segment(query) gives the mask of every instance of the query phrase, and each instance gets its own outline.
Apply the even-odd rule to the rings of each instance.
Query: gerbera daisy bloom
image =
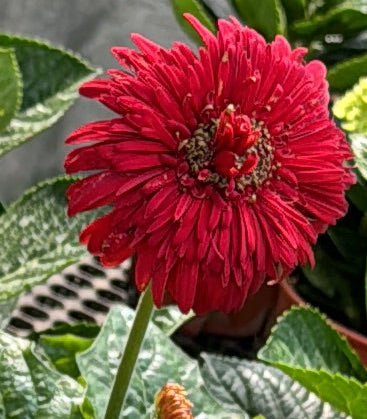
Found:
[[[248,296],[256,292],[265,280],[274,283],[284,278],[299,264],[314,263],[311,246],[319,234],[345,214],[347,207],[344,192],[355,180],[345,162],[352,157],[343,133],[329,118],[328,105],[329,99],[324,65],[318,61],[304,62],[305,48],[292,49],[284,37],[278,35],[270,45],[255,31],[243,26],[234,18],[218,21],[218,32],[215,36],[190,15],[185,16],[199,34],[205,46],[196,53],[182,43],[174,43],[171,49],[166,49],[134,33],[131,38],[140,51],[122,47],[112,48],[112,52],[125,70],[109,70],[110,78],[88,82],[79,89],[82,95],[99,101],[117,114],[115,119],[90,123],[74,131],[66,140],[70,144],[93,143],[71,151],[65,159],[66,172],[94,171],[91,175],[73,184],[68,191],[68,215],[109,204],[113,210],[85,227],[80,236],[81,242],[107,266],[116,265],[136,252],[135,282],[142,291],[151,280],[154,303],[160,307],[166,291],[184,313],[193,308],[199,315],[213,309],[228,312],[240,309]]]

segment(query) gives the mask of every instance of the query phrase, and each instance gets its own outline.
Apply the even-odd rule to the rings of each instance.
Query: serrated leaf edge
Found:
[[[52,44],[47,40],[37,37],[26,37],[22,35],[18,34],[6,33],[0,33],[0,47],[8,48],[7,46],[3,46],[1,42],[1,38],[5,38],[9,40],[13,40],[23,42],[27,44],[33,44],[39,47],[44,48],[48,50],[60,53],[62,56],[70,58],[73,61],[84,66],[92,73],[99,72],[100,70],[99,68],[95,68],[78,53],[71,50],[61,45]],[[12,45],[8,47],[17,50]]]
[[[77,180],[81,179],[81,176],[69,175],[61,175],[51,178],[47,179],[38,183],[25,191],[18,199],[13,202],[6,208],[6,212],[11,211],[15,207],[21,204],[29,198],[30,196],[46,187],[55,185],[59,183],[70,183]]]
[[[74,98],[70,100],[70,105],[54,113],[53,118],[53,122],[48,126],[46,126],[34,133],[35,132],[26,133],[22,139],[8,143],[2,144],[2,148],[0,152],[0,157],[4,155],[35,137],[48,129],[60,119],[66,112],[75,102],[78,98],[77,91]],[[51,100],[58,95],[64,93],[75,90],[79,86],[83,83],[94,78],[100,73],[91,73],[90,75],[80,79],[77,82],[70,85],[65,89],[58,92],[54,95],[46,98],[45,101]],[[22,112],[15,114],[12,120],[16,120],[18,115],[19,116],[26,112],[34,107],[32,107]],[[0,133],[0,141],[3,133],[4,134],[10,133],[8,130],[11,125],[10,123],[5,130]]]
[[[251,363],[252,362],[262,365],[265,369],[268,368],[272,368],[280,370],[280,372],[288,376],[292,380],[302,386],[308,391],[318,398],[319,398],[321,402],[326,402],[318,396],[313,390],[311,391],[307,388],[301,383],[276,365],[272,363],[267,362],[263,362],[259,360],[240,359],[236,357],[230,356],[225,356],[216,354],[206,353],[201,353],[199,358],[202,358],[205,363],[206,367],[212,370],[209,366],[211,362],[210,359],[221,362],[226,365],[231,364],[230,367],[235,369],[239,362],[244,361]],[[206,382],[203,377],[204,384],[211,396],[220,404],[220,403],[209,390],[206,385]],[[305,413],[305,417],[308,417],[304,408],[302,405],[298,405]],[[263,376],[264,381],[269,381],[269,377]],[[200,373],[202,369],[202,366],[200,366]],[[241,411],[245,412],[242,408],[241,406]],[[229,394],[230,398],[231,396],[230,392]],[[214,375],[218,376],[217,374]]]
[[[303,380],[298,378],[298,373],[307,374],[314,374],[320,377],[323,375],[333,382],[337,379],[339,379],[347,384],[350,383],[357,386],[360,391],[367,391],[367,383],[365,384],[361,383],[360,381],[353,377],[347,377],[339,373],[332,373],[326,370],[322,369],[303,368],[295,367],[289,365],[283,362],[279,362],[267,361],[266,359],[262,359],[262,360],[286,373],[291,378],[299,383],[309,391],[313,392],[315,394],[322,400],[328,403],[335,408],[348,414],[353,415],[353,411],[350,406],[348,399],[344,399],[348,409],[343,409],[338,405],[333,402],[333,400],[323,396],[318,390],[318,386],[316,384],[311,386],[304,384]],[[312,381],[316,383],[318,381],[314,380]]]
[[[21,205],[31,196],[46,187],[64,183],[69,183],[80,178],[76,176],[63,175],[58,177],[53,178],[43,181],[29,189],[17,200],[10,205],[10,206],[6,208],[6,214],[10,214],[12,210],[17,210],[17,206]],[[64,263],[58,265],[51,270],[49,276],[61,271],[63,269],[72,264],[77,262],[81,256],[76,257],[69,256],[69,258],[65,259]],[[2,296],[0,292],[0,302],[5,301],[22,293],[30,289],[30,285],[26,285],[19,289],[14,289],[13,293]],[[17,275],[22,268],[22,266],[15,271],[10,272],[1,277],[1,281],[5,282],[12,278],[16,273]],[[33,282],[33,286],[37,285],[48,279],[46,278],[41,281]],[[38,258],[42,261],[42,256]]]
[[[259,351],[257,355],[258,359],[259,359],[265,362],[271,362],[263,357],[264,349],[268,347],[272,342],[275,338],[274,335],[277,331],[280,323],[295,312],[299,312],[306,311],[310,312],[318,317],[325,322],[327,326],[329,326],[331,333],[333,333],[340,338],[349,350],[349,354],[343,351],[344,354],[347,358],[354,369],[355,363],[362,364],[355,350],[349,343],[346,337],[337,330],[326,315],[316,308],[308,304],[304,304],[302,305],[293,305],[290,309],[285,311],[278,317],[275,325],[271,329],[270,335],[267,340],[265,344]]]
[[[46,97],[44,101],[50,100],[59,94],[76,90],[76,88],[84,82],[93,79],[103,71],[99,68],[92,67],[90,63],[83,59],[80,54],[74,52],[61,46],[53,45],[47,41],[36,38],[32,38],[6,33],[0,33],[0,47],[6,49],[13,49],[16,57],[16,46],[10,45],[3,45],[2,40],[10,42],[17,42],[48,50],[49,51],[56,52],[63,57],[67,57],[73,63],[84,66],[88,74],[53,95]],[[8,144],[3,145],[0,153],[0,157],[21,145],[49,128],[47,126],[42,129],[35,132],[26,133],[22,139]],[[76,91],[75,98],[70,100],[70,105],[54,114],[55,119],[51,125],[59,120],[65,113],[69,107],[73,105],[78,96]],[[28,110],[33,108],[33,106],[21,111],[16,112],[13,118],[14,119],[26,112]],[[0,134],[0,141],[2,136],[10,132],[9,131],[10,124]],[[19,67],[18,65],[19,73],[22,74]]]

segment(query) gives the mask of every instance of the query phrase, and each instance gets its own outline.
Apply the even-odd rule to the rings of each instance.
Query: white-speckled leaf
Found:
[[[63,177],[44,182],[29,190],[17,201],[8,207],[6,211],[0,218],[0,241],[2,245],[0,256],[0,302],[15,296],[48,279],[51,275],[60,271],[65,267],[76,262],[86,255],[86,249],[78,243],[78,236],[81,228],[96,217],[96,212],[85,214],[71,218],[66,216],[66,200],[65,193],[72,180],[71,178]]]
[[[19,110],[12,119],[10,123],[0,136],[0,156],[30,139],[55,123],[73,103],[78,96],[78,87],[84,81],[93,77],[97,73],[88,64],[77,57],[63,50],[32,39],[0,34],[0,48],[13,48],[19,66],[23,81],[23,101]]]
[[[5,49],[0,47],[0,125],[0,132],[6,128],[14,115],[19,108],[22,98],[22,81],[21,76],[13,48],[11,49]]]
[[[123,412],[122,417],[132,419],[150,418],[155,393],[165,384],[169,381],[179,383],[185,387],[189,398],[194,405],[193,413],[196,419],[221,418],[231,419],[237,417],[241,418],[245,416],[237,416],[231,413],[227,413],[209,396],[200,374],[197,362],[191,359],[170,341],[164,333],[151,323],[148,329],[146,338],[139,356],[137,367],[132,380]],[[100,333],[93,344],[88,350],[77,356],[77,362],[82,375],[87,383],[87,395],[94,408],[97,417],[103,417],[114,376],[121,357],[134,316],[134,311],[126,307],[115,306],[110,312]]]
[[[81,418],[78,406],[83,402],[84,394],[84,388],[71,378],[56,371],[49,366],[47,360],[35,352],[33,343],[23,339],[17,338],[0,331],[0,417],[19,419],[33,418],[42,419],[62,419]]]
[[[322,401],[284,373],[277,369],[259,362],[213,355],[203,354],[204,363],[201,369],[202,376],[209,391],[220,403],[223,408],[231,408],[240,413],[246,413],[252,416],[262,415],[268,419],[293,419],[346,418],[346,415],[338,412]]]
[[[354,153],[356,164],[358,169],[361,173],[364,179],[367,180],[367,135],[357,134],[351,134],[350,137],[351,141],[351,145]],[[366,112],[365,118],[367,118],[367,114]]]
[[[192,310],[188,313],[184,314],[179,310],[177,306],[172,305],[161,309],[157,309],[154,311],[152,319],[155,325],[159,327],[167,336],[171,336],[177,329],[189,320],[195,316],[195,314]]]
[[[6,325],[7,324],[12,312],[14,309],[18,300],[18,297],[13,297],[4,301],[0,301],[0,329],[3,329]]]
[[[266,344],[258,354],[259,358],[278,368],[300,383],[306,388],[314,393],[323,400],[328,402],[335,408],[350,415],[355,419],[365,419],[367,410],[367,373],[357,356],[344,338],[326,322],[325,318],[314,308],[294,307],[280,318]]]

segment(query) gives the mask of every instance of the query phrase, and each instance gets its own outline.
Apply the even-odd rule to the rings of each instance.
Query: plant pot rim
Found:
[[[341,333],[347,337],[351,341],[357,342],[361,345],[365,346],[367,349],[367,335],[364,335],[354,330],[349,328],[334,320],[327,316],[328,321]],[[301,297],[299,295],[294,289],[291,284],[290,285],[287,279],[278,284],[282,290],[287,296],[291,300],[296,304],[301,305],[313,305],[309,303]]]

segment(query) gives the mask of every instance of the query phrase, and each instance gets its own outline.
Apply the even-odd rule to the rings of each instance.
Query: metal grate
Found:
[[[59,274],[53,275],[45,284],[34,287],[31,291],[20,298],[7,326],[7,331],[21,337],[29,337],[33,332],[40,333],[54,326],[84,322],[102,323],[110,307],[117,303],[124,303],[132,307],[136,306],[138,299],[138,293],[132,280],[132,259],[126,261],[117,269],[108,269],[101,266],[96,259],[90,256],[67,268]],[[198,357],[202,351],[254,359],[260,342],[257,336],[241,338],[213,335],[201,332],[196,336],[187,335],[178,331],[171,337],[179,346],[192,357]]]
[[[7,331],[21,337],[27,337],[33,332],[39,333],[49,328],[63,324],[70,324],[82,321],[87,322],[102,323],[110,307],[117,303],[124,303],[132,307],[137,306],[138,294],[132,281],[130,281],[132,270],[132,259],[127,259],[119,268],[105,268],[100,265],[97,259],[89,256],[78,263],[68,267],[59,274],[53,275],[45,284],[34,287],[31,291],[20,298],[7,326]]]

